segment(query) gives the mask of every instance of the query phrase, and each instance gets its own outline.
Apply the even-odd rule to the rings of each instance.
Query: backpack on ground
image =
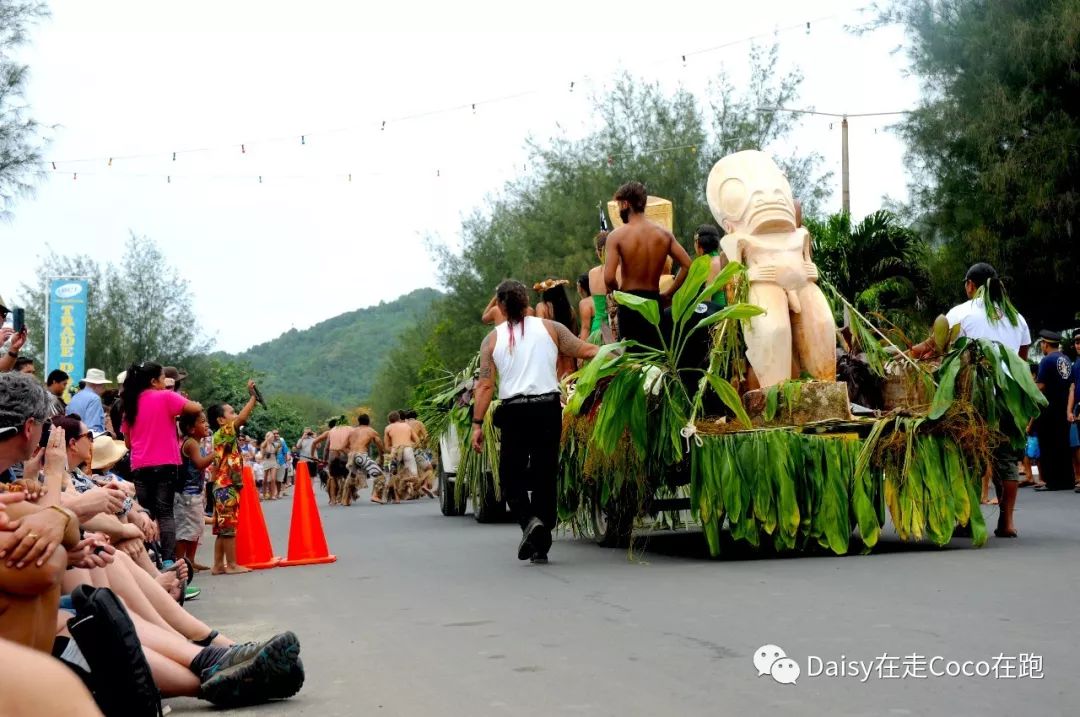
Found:
[[[68,621],[68,628],[90,668],[89,686],[99,708],[106,717],[162,717],[161,699],[133,623],[121,602],[110,589],[79,585],[71,593],[76,616]]]

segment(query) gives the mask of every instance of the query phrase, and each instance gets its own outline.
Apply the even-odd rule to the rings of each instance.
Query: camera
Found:
[[[17,334],[22,332],[25,327],[25,310],[21,307],[13,307],[11,312],[13,331]]]

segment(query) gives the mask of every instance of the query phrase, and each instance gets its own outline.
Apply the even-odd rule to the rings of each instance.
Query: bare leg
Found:
[[[1025,455],[1022,461],[1021,470],[1025,477],[1021,484],[1022,486],[1029,485],[1033,485],[1035,481],[1034,480],[1030,458]]]
[[[276,477],[277,469],[271,469],[265,472],[264,484],[266,487],[266,497],[269,499],[275,499],[277,491],[276,488]]]
[[[146,646],[174,661],[186,666],[201,652],[202,648],[190,642],[170,629],[160,627],[144,619],[136,614],[130,614],[131,618],[141,643]]]
[[[74,568],[64,572],[62,580],[62,594],[68,594],[76,587],[81,584],[87,584],[96,587],[105,587],[105,585],[99,585],[95,583],[90,570]]]
[[[234,536],[230,538],[225,538],[219,539],[224,542],[224,549],[226,561],[224,572],[227,574],[240,574],[252,572],[250,568],[244,567],[237,563],[236,552],[236,540]]]
[[[5,640],[0,640],[0,660],[4,665],[4,689],[0,691],[0,714],[16,716],[47,715],[64,715],[68,717],[102,717],[89,692],[72,671],[46,653],[30,649]]]
[[[211,566],[203,565],[195,560],[199,544],[202,541],[198,540],[193,542],[192,546],[190,559],[196,571],[203,571],[210,570]]]
[[[999,536],[1008,535],[1015,537],[1016,533],[1015,527],[1013,521],[1013,515],[1018,489],[1018,481],[1014,480],[1001,480],[1002,488],[1002,493],[1000,502],[998,528],[996,532]]]
[[[177,563],[184,559],[194,562],[195,548],[196,544],[191,541],[183,540],[177,540],[175,550],[175,556]]]
[[[117,560],[112,564],[105,567],[110,587],[123,601],[129,612],[138,615],[144,619],[164,629],[171,629],[168,623],[154,607],[152,603],[138,584],[132,574],[121,561],[121,553],[117,551],[116,556]],[[166,598],[171,601],[171,597],[166,593]]]
[[[226,565],[225,542],[228,539],[219,536],[215,539],[214,550],[214,557],[212,569],[212,575],[224,574]]]
[[[154,681],[163,697],[173,697],[182,696],[197,697],[199,692],[200,680],[188,667],[180,665],[143,644],[143,651],[151,670]]]
[[[990,499],[989,494],[989,488],[993,471],[992,466],[988,465],[986,468],[982,477],[982,486],[981,503],[985,505],[995,505],[999,502],[997,498]]]
[[[143,573],[129,561],[127,565],[139,587],[144,593],[155,611],[167,624],[170,628],[189,640],[201,640],[211,633],[211,628],[188,612],[174,601],[159,587],[155,581]],[[234,641],[220,635],[212,643],[219,646],[230,646]]]

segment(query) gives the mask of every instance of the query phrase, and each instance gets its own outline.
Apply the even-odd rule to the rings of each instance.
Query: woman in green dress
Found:
[[[594,243],[596,254],[600,264],[589,271],[587,275],[589,292],[593,310],[593,317],[590,322],[587,340],[598,345],[614,342],[614,337],[611,328],[607,287],[603,277],[604,253],[608,232],[602,230],[595,235]],[[621,270],[617,275],[617,280],[621,280]],[[583,319],[582,331],[586,327]]]
[[[589,276],[586,272],[579,277],[577,286],[579,297],[578,315],[580,320],[580,332],[579,336],[582,340],[600,345],[600,328],[603,317],[596,312],[595,304],[589,288]]]

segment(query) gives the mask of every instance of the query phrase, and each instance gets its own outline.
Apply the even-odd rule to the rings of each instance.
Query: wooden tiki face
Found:
[[[714,217],[727,233],[739,232],[754,235],[794,231],[798,224],[795,204],[789,182],[772,158],[760,151],[748,150],[724,157],[715,164],[707,179],[706,196]]]

